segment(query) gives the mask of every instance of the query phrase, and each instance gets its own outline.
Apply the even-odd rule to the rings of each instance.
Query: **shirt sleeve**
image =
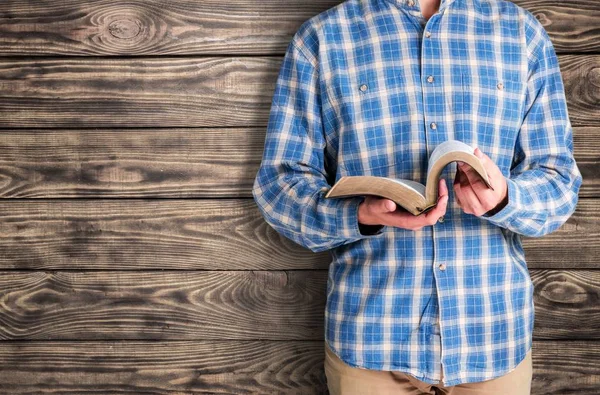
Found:
[[[324,155],[326,144],[321,113],[321,99],[317,64],[314,58],[304,54],[293,39],[286,50],[275,87],[266,133],[263,157],[253,185],[253,197],[267,223],[284,236],[316,253],[342,245],[381,234],[383,226],[358,226],[358,206],[366,198],[362,196],[326,199],[325,195],[331,187],[327,180],[331,178],[326,169]]]
[[[508,202],[501,210],[490,216],[483,215],[488,221],[522,235],[533,237],[543,236],[559,228],[574,212],[582,179],[573,155],[572,127],[569,119],[563,83],[558,61],[553,45],[546,31],[540,25],[535,40],[531,45],[535,48],[532,52],[536,55],[530,64],[527,80],[527,89],[526,110],[516,143],[514,158],[509,177],[505,176],[508,189]]]

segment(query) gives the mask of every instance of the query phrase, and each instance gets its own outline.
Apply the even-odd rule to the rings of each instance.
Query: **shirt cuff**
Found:
[[[340,234],[345,235],[343,237],[360,239],[365,238],[374,237],[383,233],[384,225],[369,225],[359,224],[358,219],[358,210],[360,203],[365,200],[365,196],[354,196],[340,199],[341,203],[337,218],[338,218],[337,225]],[[361,230],[367,232],[362,234]]]
[[[509,225],[512,220],[514,216],[518,211],[518,204],[520,197],[520,193],[518,185],[515,181],[505,177],[507,184],[507,190],[508,200],[505,206],[499,211],[492,215],[487,215],[485,214],[481,216],[494,224],[505,228]]]

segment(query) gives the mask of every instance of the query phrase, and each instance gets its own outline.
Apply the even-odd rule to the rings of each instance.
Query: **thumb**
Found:
[[[396,210],[396,203],[389,199],[384,199],[381,199],[379,203],[379,207],[382,212],[391,212]]]
[[[484,153],[477,147],[474,151],[474,154],[480,159],[482,163],[489,175],[493,177],[502,174],[500,170],[497,166],[491,159],[489,156]]]

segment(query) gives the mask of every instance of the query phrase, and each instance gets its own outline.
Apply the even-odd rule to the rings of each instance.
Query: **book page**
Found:
[[[464,152],[468,154],[474,155],[474,148],[467,144],[457,140],[450,140],[442,143],[437,146],[432,153],[429,159],[428,166],[428,173],[430,172],[433,165],[443,156],[451,152]]]
[[[426,187],[419,183],[409,180],[401,180],[384,177],[368,176],[344,176],[329,190],[325,196],[327,198],[344,197],[362,195],[373,195],[383,197],[392,200],[412,214],[418,215],[425,206],[425,198],[424,194]]]
[[[413,190],[424,197],[426,189],[424,185],[418,182],[402,179],[395,179],[384,177],[385,178],[389,180],[402,185],[405,187]]]
[[[433,205],[437,200],[439,178],[444,167],[448,164],[455,161],[461,161],[470,165],[479,175],[488,188],[492,188],[486,171],[480,159],[474,153],[474,148],[462,142],[455,140],[449,140],[437,146],[431,154],[428,165],[428,170],[425,196],[426,196],[427,205]]]

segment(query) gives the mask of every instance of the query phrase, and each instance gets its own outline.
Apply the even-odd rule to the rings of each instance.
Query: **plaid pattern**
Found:
[[[379,370],[395,370],[408,373],[427,383],[439,383],[442,367],[446,386],[491,379],[507,373],[521,361],[531,347],[534,317],[533,289],[521,243],[521,236],[539,237],[555,230],[574,212],[582,179],[572,153],[572,132],[557,56],[546,31],[530,12],[506,0],[441,0],[439,11],[427,21],[422,17],[418,0],[348,0],[304,22],[287,47],[273,96],[262,162],[253,187],[253,197],[266,221],[281,234],[312,251],[330,251],[332,258],[328,274],[324,338],[336,354],[351,366]],[[451,187],[457,167],[453,163],[442,172],[450,188],[446,220],[416,231],[385,226],[364,235],[358,225],[357,209],[364,197],[324,199],[326,192],[340,176],[361,174],[403,178],[425,183],[427,159],[437,144],[453,138],[478,147],[495,161],[507,179],[509,202],[498,214],[479,217],[461,212]]]

